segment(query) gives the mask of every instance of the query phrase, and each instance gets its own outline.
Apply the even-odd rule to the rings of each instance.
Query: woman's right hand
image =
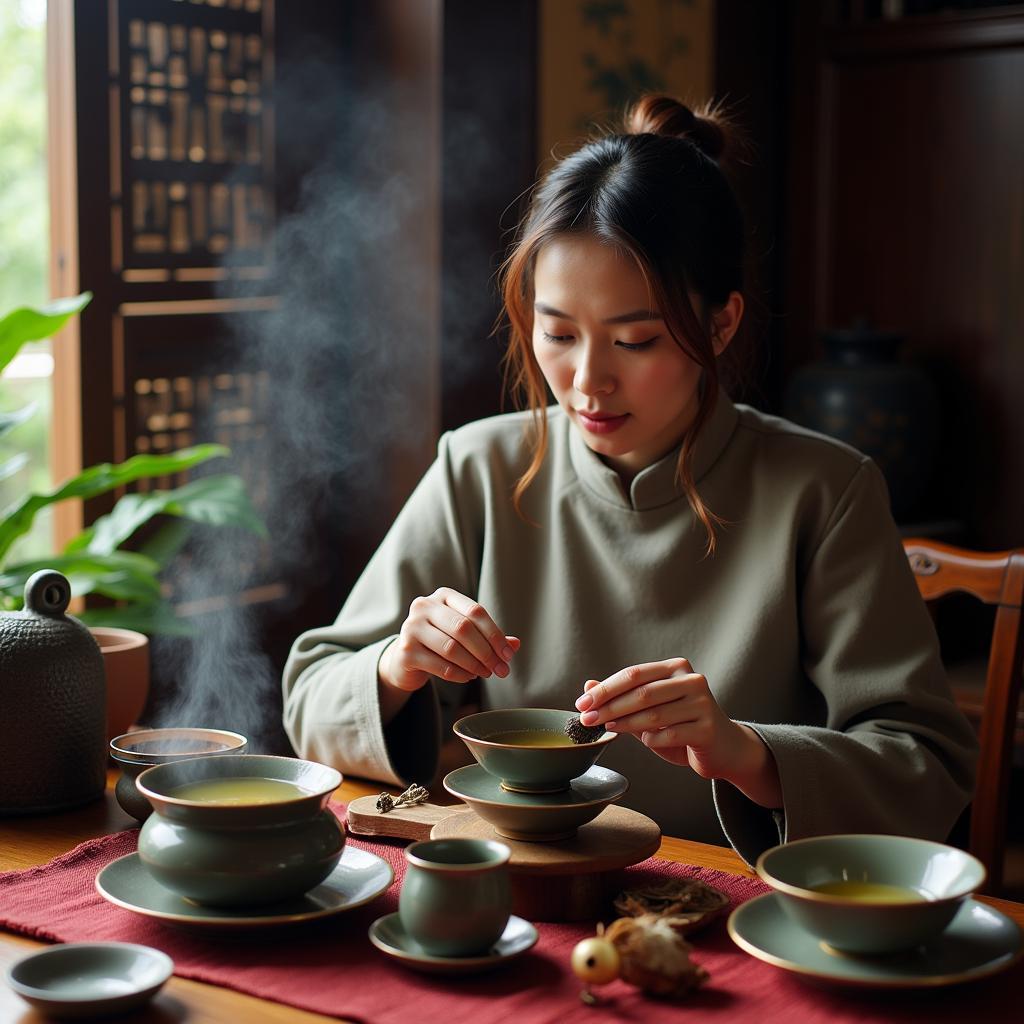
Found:
[[[418,690],[433,676],[457,683],[466,683],[478,677],[507,676],[511,659],[521,643],[518,638],[504,634],[480,604],[456,591],[442,586],[431,595],[414,598],[398,637],[385,650],[377,667],[381,681],[396,689],[407,692]]]

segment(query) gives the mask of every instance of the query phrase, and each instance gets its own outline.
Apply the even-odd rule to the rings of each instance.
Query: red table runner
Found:
[[[48,941],[128,941],[160,948],[175,960],[175,974],[308,1010],[371,1024],[488,1024],[507,1021],[517,1024],[579,1024],[611,1021],[701,1024],[728,1019],[729,1024],[755,1024],[783,1020],[812,1024],[844,1024],[848,1022],[1006,1020],[1019,1002],[1023,969],[1019,966],[995,978],[950,989],[876,993],[815,987],[748,956],[733,945],[721,920],[693,936],[694,958],[710,972],[710,980],[697,992],[678,1002],[655,1001],[620,980],[597,990],[605,1001],[600,1007],[585,1007],[578,998],[581,986],[567,965],[574,944],[594,930],[584,925],[541,923],[539,942],[529,954],[486,974],[443,978],[415,973],[388,959],[370,944],[365,933],[374,919],[397,908],[397,895],[405,869],[402,843],[349,841],[386,859],[395,870],[396,881],[388,891],[365,907],[307,924],[229,933],[172,927],[109,904],[94,889],[95,874],[111,860],[136,850],[137,831],[131,830],[89,841],[43,866],[0,874],[0,927]],[[629,870],[630,884],[682,874],[699,878],[729,894],[734,906],[766,890],[760,881],[653,858]]]

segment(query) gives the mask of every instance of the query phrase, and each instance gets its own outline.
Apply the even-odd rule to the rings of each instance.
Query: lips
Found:
[[[616,415],[598,411],[588,412],[581,410],[576,410],[577,416],[580,423],[587,431],[596,434],[606,434],[614,432],[624,425],[630,414],[620,414]]]

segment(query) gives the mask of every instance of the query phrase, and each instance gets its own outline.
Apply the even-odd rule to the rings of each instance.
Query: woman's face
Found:
[[[687,356],[669,334],[639,269],[629,255],[585,233],[558,236],[539,251],[535,264],[533,350],[541,370],[558,403],[582,435],[587,445],[628,482],[641,470],[661,458],[680,442],[698,409],[699,365]]]

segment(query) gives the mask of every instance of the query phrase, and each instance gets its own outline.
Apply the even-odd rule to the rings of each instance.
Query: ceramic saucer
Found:
[[[121,1013],[144,1004],[160,989],[173,972],[173,960],[161,951],[142,945],[115,942],[62,944],[28,955],[11,965],[6,975],[9,986],[43,1014],[56,1017],[96,1017]]]
[[[571,781],[567,789],[553,793],[523,793],[506,791],[498,778],[489,774],[479,763],[454,770],[444,778],[443,785],[447,791],[467,804],[482,818],[491,824],[498,835],[515,840],[548,842],[571,838],[578,828],[592,820],[609,804],[621,798],[628,790],[629,784],[625,777],[607,768],[594,765],[583,775]]]
[[[538,940],[538,932],[531,923],[517,916],[511,916],[504,932],[487,954],[471,957],[445,957],[429,954],[407,935],[397,912],[377,919],[371,926],[368,933],[371,943],[387,955],[413,969],[428,973],[447,974],[464,974],[487,970],[521,955],[531,949]]]
[[[387,889],[393,880],[393,871],[386,861],[372,853],[346,845],[338,865],[324,881],[300,897],[252,908],[219,908],[195,904],[162,886],[151,877],[136,852],[114,860],[98,873],[95,884],[100,895],[115,905],[136,913],[183,925],[205,927],[245,927],[279,925],[330,916],[365,904]]]
[[[733,941],[751,955],[781,968],[814,979],[847,986],[882,988],[936,987],[979,979],[1007,968],[1022,956],[1021,933],[1016,924],[994,908],[973,899],[967,899],[947,929],[923,945],[907,951],[880,955],[846,954],[833,949],[794,923],[785,912],[776,893],[770,893],[741,904],[729,917],[728,930]]]

